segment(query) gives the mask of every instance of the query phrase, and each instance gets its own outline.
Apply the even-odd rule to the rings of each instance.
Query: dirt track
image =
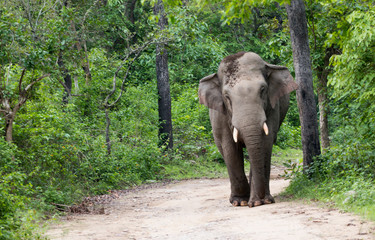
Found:
[[[71,216],[69,220],[63,220],[60,224],[51,226],[47,234],[51,239],[87,240],[118,239],[214,239],[255,239],[260,240],[267,239],[290,240],[299,239],[303,240],[320,239],[375,239],[375,229],[374,224],[362,221],[358,217],[348,214],[341,213],[337,210],[320,208],[316,206],[293,202],[282,202],[276,197],[277,203],[254,208],[242,207],[232,207],[228,201],[229,191],[229,181],[225,179],[204,180],[191,180],[128,193],[104,207],[104,214]],[[271,180],[271,193],[276,196],[289,182],[282,180]]]

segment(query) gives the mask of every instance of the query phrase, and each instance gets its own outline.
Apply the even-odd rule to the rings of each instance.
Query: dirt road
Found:
[[[320,239],[375,239],[373,224],[361,220],[353,215],[341,213],[337,210],[320,208],[316,206],[293,202],[281,202],[276,198],[277,203],[254,208],[242,207],[232,207],[228,201],[229,191],[229,181],[225,179],[204,180],[191,180],[128,193],[107,205],[103,209],[104,214],[90,215],[76,215],[67,220],[63,220],[60,224],[51,226],[47,234],[51,239],[87,240],[118,239],[185,239],[189,240],[210,239],[255,239],[260,240],[267,239],[290,240],[299,239],[303,240]],[[276,196],[289,183],[284,180],[271,180],[271,192]]]

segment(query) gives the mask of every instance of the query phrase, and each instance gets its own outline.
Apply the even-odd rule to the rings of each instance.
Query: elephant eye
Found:
[[[260,96],[263,98],[266,93],[267,89],[265,86],[261,86],[260,91]]]
[[[231,101],[230,97],[228,95],[224,95],[224,96],[227,101],[229,105],[230,108],[232,104]]]
[[[230,103],[231,103],[231,100],[228,95],[225,95],[226,100]]]
[[[265,91],[265,87],[263,85],[260,89],[260,94],[263,95]]]

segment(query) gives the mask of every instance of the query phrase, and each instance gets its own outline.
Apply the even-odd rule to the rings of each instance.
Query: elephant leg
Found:
[[[252,186],[252,169],[250,165],[249,179],[249,182],[250,192],[251,194]]]
[[[269,186],[270,180],[271,163],[272,149],[273,144],[270,144],[267,148],[267,150],[265,154],[265,159],[264,163],[265,163],[264,167],[265,175],[265,194],[264,203],[267,204],[275,203],[275,201],[273,197],[270,193],[270,184]]]
[[[247,206],[250,194],[250,190],[248,181],[244,171],[244,165],[243,152],[242,147],[234,143],[234,142],[224,147],[223,148],[223,155],[227,168],[231,186],[231,190],[230,203],[234,206]]]
[[[223,157],[226,164],[231,186],[230,203],[235,206],[247,206],[250,194],[249,184],[246,176],[244,170],[243,147],[241,144],[234,142],[232,133],[228,125],[228,121],[226,119],[226,115],[221,114],[217,111],[210,110],[210,116],[213,133],[216,144],[220,152]]]
[[[263,167],[257,166],[260,164],[258,163],[253,162],[251,163],[249,180],[251,192],[250,193],[249,207],[253,207],[258,206],[264,204],[264,199],[266,191],[265,190],[265,184],[264,184],[266,176],[264,175],[264,171]]]

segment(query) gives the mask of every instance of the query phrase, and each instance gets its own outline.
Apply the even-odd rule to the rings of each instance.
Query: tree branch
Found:
[[[126,56],[116,71],[113,78],[113,86],[111,91],[107,96],[105,99],[104,104],[105,108],[110,108],[114,106],[120,99],[124,90],[125,84],[131,68],[134,62],[146,48],[150,45],[154,43],[156,43],[156,41],[148,41],[142,46],[132,50]],[[109,98],[115,93],[116,89],[116,79],[119,72],[130,57],[132,54],[136,54],[132,60],[129,64],[127,71],[123,79],[119,95],[113,103],[109,104]]]
[[[19,87],[18,85],[19,91],[20,94],[22,90],[22,83],[23,79],[26,69],[23,69],[23,70],[20,77],[19,82]]]
[[[93,4],[91,7],[90,5],[90,7],[86,12],[82,21],[81,26],[83,30],[84,28],[83,26],[85,22],[87,17],[91,11],[91,10],[99,1],[100,0],[96,0]]]
[[[67,87],[65,83],[59,79],[58,80],[59,82],[64,88],[67,92],[68,94],[68,96],[85,96],[81,94],[71,94],[71,90]]]
[[[49,75],[51,74],[46,74],[42,76],[37,79],[28,85],[24,90],[26,92],[31,88],[32,88],[33,85],[44,78],[51,76]]]

